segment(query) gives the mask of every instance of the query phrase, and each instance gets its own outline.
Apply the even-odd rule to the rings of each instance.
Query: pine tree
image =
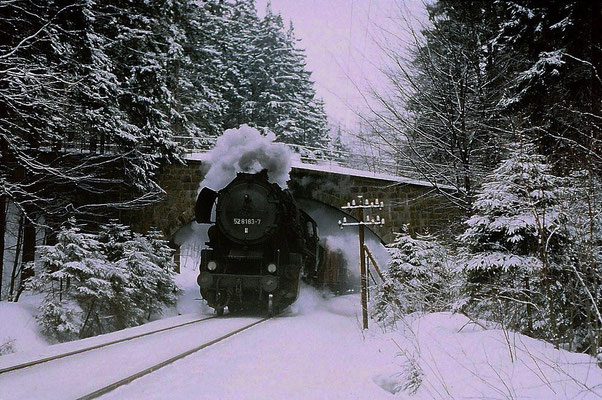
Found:
[[[136,233],[124,246],[125,252],[124,257],[120,260],[121,264],[129,273],[131,277],[129,284],[132,290],[132,298],[134,305],[129,317],[133,320],[127,326],[139,324],[148,319],[154,314],[160,314],[164,306],[170,306],[174,304],[176,299],[173,281],[174,264],[171,260],[171,252],[164,241],[160,240],[157,232],[152,232],[150,239]]]
[[[561,232],[566,237],[565,256],[563,263],[567,278],[563,283],[564,302],[565,308],[558,316],[560,321],[559,325],[565,325],[564,342],[568,344],[570,349],[586,352],[599,357],[602,353],[602,335],[600,330],[602,322],[602,220],[600,216],[602,200],[602,183],[599,177],[593,176],[587,171],[577,171],[567,178],[566,185],[562,188],[561,211],[566,223]]]
[[[180,134],[198,137],[217,136],[222,133],[227,106],[224,96],[231,89],[232,83],[227,81],[228,61],[222,47],[228,42],[228,23],[224,17],[227,8],[222,1],[212,0],[200,3],[187,2],[183,8],[179,22],[184,33],[183,51],[184,57],[178,72],[179,84],[178,100],[180,105],[183,118],[181,122],[183,126],[179,128]]]
[[[113,277],[115,283],[113,297],[107,300],[108,313],[113,315],[117,329],[140,324],[146,320],[153,314],[159,314],[163,307],[173,305],[176,299],[175,295],[177,291],[173,283],[173,277],[175,265],[171,257],[172,251],[162,237],[161,233],[157,231],[152,231],[146,236],[134,233],[127,227],[115,221],[102,226],[98,238],[101,249],[108,261],[114,264],[116,273]]]
[[[591,2],[574,0],[541,2],[534,0],[518,2],[498,2],[501,17],[496,40],[497,46],[511,57],[514,74],[502,103],[509,113],[517,116],[516,121],[520,121],[518,128],[537,143],[541,152],[551,157],[557,167],[566,171],[593,169],[599,173],[602,161],[600,153],[600,127],[599,118],[602,113],[602,82],[600,74],[602,67],[602,18],[600,2]]]
[[[76,225],[75,219],[71,219],[68,224],[60,232],[57,237],[57,244],[53,246],[43,246],[40,250],[40,264],[41,270],[32,283],[32,287],[46,294],[40,308],[40,312],[37,317],[46,332],[60,341],[72,340],[86,335],[87,329],[95,330],[90,326],[97,323],[98,319],[94,320],[104,301],[112,296],[112,286],[110,280],[110,268],[101,253],[98,242],[89,234],[83,233]]]
[[[82,232],[72,218],[58,234],[57,243],[52,246],[43,246],[40,250],[39,272],[31,284],[31,288],[45,295],[37,318],[47,334],[63,341],[95,335],[141,324],[154,315],[160,314],[165,306],[175,305],[177,290],[173,282],[174,264],[171,258],[171,250],[157,231],[150,232],[148,236],[132,233],[129,228],[114,221],[101,227],[101,232],[97,235]]]
[[[415,312],[432,312],[450,310],[456,296],[455,271],[448,259],[446,252],[443,246],[437,243],[434,237],[429,235],[419,236],[414,238],[408,234],[406,226],[404,232],[396,233],[394,242],[387,247],[392,259],[384,276],[385,280],[377,289],[372,305],[372,314],[385,325],[392,324],[397,320],[408,314]]]
[[[559,185],[561,181],[551,173],[551,168],[543,156],[537,154],[533,145],[516,145],[510,152],[509,156],[492,174],[483,185],[473,205],[473,214],[466,222],[467,228],[459,239],[466,249],[463,265],[467,280],[465,292],[469,297],[468,309],[476,311],[480,316],[500,321],[515,329],[538,334],[543,337],[558,335],[556,314],[562,307],[562,247],[565,239],[558,230],[563,224],[559,208]]]
[[[256,10],[254,0],[237,0],[232,3],[220,3],[219,11],[223,14],[221,22],[225,31],[225,40],[221,43],[223,56],[226,61],[225,80],[223,87],[223,97],[227,103],[226,111],[224,116],[223,129],[237,128],[244,124],[251,124],[251,118],[253,106],[250,102],[252,98],[252,89],[250,65],[256,53],[253,42],[257,34],[259,21]]]

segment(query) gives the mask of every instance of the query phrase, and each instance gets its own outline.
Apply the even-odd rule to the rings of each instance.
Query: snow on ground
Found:
[[[372,321],[369,331],[362,331],[359,295],[337,297],[325,296],[305,286],[299,299],[283,315],[179,361],[106,395],[107,399],[177,399],[200,398],[223,399],[455,399],[602,399],[602,371],[591,357],[555,349],[548,343],[496,328],[484,329],[458,314],[442,313],[408,316],[393,329],[384,330]],[[106,351],[87,352],[82,358],[64,359],[53,367],[35,367],[0,376],[0,399],[45,398],[69,398],[123,377],[137,368],[169,358],[176,352],[194,347],[235,325],[249,320],[241,317],[212,320],[211,325],[196,325],[147,337],[142,340],[108,347]],[[20,352],[0,357],[0,368],[30,360],[124,337],[191,320],[213,312],[199,298],[194,261],[185,261],[177,281],[183,292],[177,306],[166,311],[162,319],[142,326],[79,341],[48,346],[39,333],[33,315],[37,299],[25,296],[19,303],[0,303],[0,341],[5,337],[16,338],[15,347]]]
[[[160,398],[183,399],[187,398],[232,399],[386,399],[392,396],[372,382],[372,374],[382,362],[382,355],[371,353],[364,343],[356,312],[359,299],[355,296],[340,297],[324,301],[313,289],[305,289],[300,299],[283,315],[166,367],[152,376],[148,376],[104,396],[108,399],[141,398]]]
[[[175,363],[157,372],[106,395],[107,399],[151,398],[272,399],[386,399],[397,398],[430,399],[602,399],[602,372],[589,356],[557,350],[545,342],[497,329],[485,330],[473,324],[464,316],[442,313],[407,317],[395,332],[383,332],[374,322],[368,332],[360,330],[359,295],[324,299],[312,289],[305,288],[300,299],[284,315]]]
[[[589,356],[555,349],[551,344],[519,334],[499,329],[485,329],[472,323],[464,315],[447,313],[435,313],[424,315],[412,315],[398,323],[397,331],[381,334],[372,331],[370,340],[382,351],[397,355],[390,366],[375,377],[375,381],[392,392],[399,392],[402,398],[414,392],[413,399],[602,399],[602,371]]]
[[[224,318],[222,319],[212,319],[144,337],[67,357],[40,365],[0,374],[0,398],[4,400],[31,399],[75,399],[90,393],[100,388],[141,371],[195,346],[195,344],[213,340],[233,330],[255,321],[257,318]],[[79,341],[60,344],[63,350],[74,350],[80,346]],[[115,334],[132,333],[130,329],[103,336],[113,339]]]
[[[4,344],[4,353],[18,352],[26,350],[33,350],[46,347],[49,343],[47,339],[41,334],[35,316],[39,302],[39,296],[23,296],[18,303],[4,301],[0,303],[0,349]],[[3,353],[1,350],[0,355]]]

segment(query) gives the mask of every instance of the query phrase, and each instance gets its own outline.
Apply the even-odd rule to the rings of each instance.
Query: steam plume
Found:
[[[243,124],[240,128],[226,130],[224,134],[218,138],[215,148],[209,153],[208,158],[209,169],[199,187],[208,187],[215,190],[219,190],[226,186],[239,172],[255,173],[267,168],[269,181],[276,184],[285,189],[290,178],[291,160],[295,154],[282,143],[274,143],[275,135],[270,131],[265,137],[256,129]]]

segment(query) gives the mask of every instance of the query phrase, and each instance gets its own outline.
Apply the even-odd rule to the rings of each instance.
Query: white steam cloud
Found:
[[[208,187],[214,190],[220,190],[236,177],[237,172],[256,173],[267,168],[269,181],[276,184],[285,189],[290,178],[291,162],[295,154],[282,143],[275,143],[275,135],[270,131],[264,136],[256,129],[243,124],[240,128],[227,130],[217,140],[215,148],[209,152],[208,157],[209,168],[199,188]]]

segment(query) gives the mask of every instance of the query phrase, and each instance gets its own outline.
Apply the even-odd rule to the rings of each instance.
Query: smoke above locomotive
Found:
[[[268,130],[264,136],[258,130],[243,124],[240,128],[227,130],[217,139],[216,146],[208,154],[207,162],[203,168],[207,168],[204,172],[205,179],[200,183],[199,191],[205,187],[215,190],[219,190],[223,188],[233,180],[239,172],[248,173],[256,173],[266,170],[269,182],[278,184],[282,188],[286,188],[290,175],[292,160],[299,157],[285,145],[281,143],[275,143],[275,135]]]
[[[228,131],[218,139],[216,147],[209,155],[208,167],[198,195],[195,210],[196,223],[209,224],[207,247],[201,250],[198,281],[202,298],[221,315],[226,307],[231,311],[248,308],[267,309],[271,313],[286,307],[297,299],[301,280],[317,286],[324,286],[331,282],[338,282],[345,271],[343,257],[338,253],[332,254],[320,242],[316,221],[300,208],[288,190],[284,189],[289,178],[294,155],[284,144],[274,143],[274,134],[261,135],[255,128],[244,126],[238,129]]]

